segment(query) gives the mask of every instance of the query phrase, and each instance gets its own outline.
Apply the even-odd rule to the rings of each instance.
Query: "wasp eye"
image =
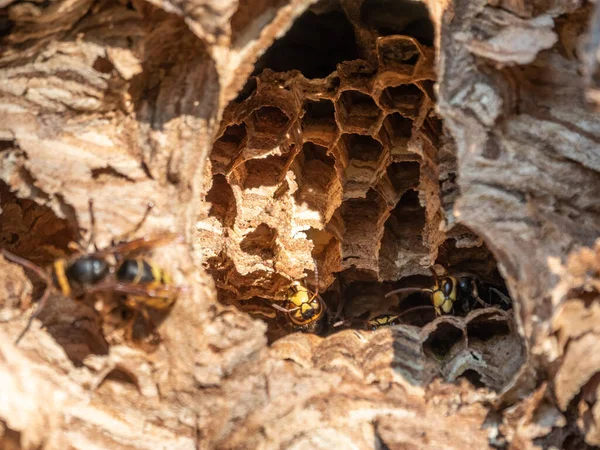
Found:
[[[442,288],[444,294],[447,298],[450,295],[453,289],[453,281],[450,279],[446,279],[443,283]]]

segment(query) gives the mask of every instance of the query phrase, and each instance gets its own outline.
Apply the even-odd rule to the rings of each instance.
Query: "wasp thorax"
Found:
[[[101,259],[90,257],[84,257],[76,260],[68,266],[65,272],[68,279],[72,282],[83,284],[94,284],[106,277],[109,271],[109,266],[107,262]]]

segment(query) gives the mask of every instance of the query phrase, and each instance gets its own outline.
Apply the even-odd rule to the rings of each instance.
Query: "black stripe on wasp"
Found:
[[[404,287],[388,292],[384,297],[405,293],[423,292],[430,295],[430,300],[437,316],[447,314],[458,313],[457,304],[461,313],[466,314],[473,309],[481,307],[499,306],[503,309],[508,309],[512,306],[512,302],[502,286],[487,282],[472,274],[466,273],[459,273],[452,275],[446,275],[440,278],[434,268],[430,267],[434,282],[433,286],[429,288],[417,287]],[[486,293],[487,303],[482,297],[482,292]]]
[[[393,326],[403,324],[412,324],[412,320],[404,318],[405,316],[414,315],[419,315],[424,312],[429,313],[434,307],[430,305],[413,306],[401,312],[393,313],[385,313],[370,317],[368,312],[356,318],[340,320],[332,324],[334,328],[351,326],[366,330],[374,331],[382,327]]]
[[[318,290],[319,281],[317,263],[313,261],[314,265],[315,285],[315,292],[310,291],[301,281],[294,281],[288,289],[280,294],[273,300],[262,299],[258,297],[247,301],[236,301],[235,303],[238,309],[267,320],[273,320],[282,332],[299,331],[320,334],[323,330],[327,307]]]
[[[85,246],[81,246],[76,243],[70,243],[69,248],[74,253],[66,258],[59,258],[44,269],[23,258],[13,254],[4,249],[0,250],[6,259],[21,265],[34,273],[45,283],[46,287],[25,327],[16,339],[15,344],[19,343],[44,308],[52,291],[75,300],[81,300],[88,294],[106,292],[119,295],[119,303],[133,312],[131,328],[140,314],[148,325],[153,325],[146,308],[165,310],[171,307],[184,287],[173,283],[171,275],[141,254],[147,253],[155,248],[183,241],[183,235],[168,233],[152,238],[146,236],[138,239],[129,238],[138,231],[148,216],[154,204],[150,202],[142,218],[135,227],[106,248],[98,249],[94,243],[95,231],[95,222],[92,200],[89,204],[91,227],[90,236]]]

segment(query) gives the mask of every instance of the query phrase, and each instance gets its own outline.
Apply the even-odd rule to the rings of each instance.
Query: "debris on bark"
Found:
[[[2,4],[0,26],[0,247],[44,268],[72,254],[72,243],[106,248],[133,229],[136,237],[180,233],[186,242],[149,248],[144,257],[171,273],[181,292],[172,309],[149,312],[148,341],[131,338],[137,322],[117,308],[124,298],[103,291],[74,301],[50,285],[50,299],[18,346],[15,342],[47,285],[37,274],[0,256],[0,448],[220,448],[432,448],[583,448],[600,445],[598,329],[600,290],[600,164],[596,84],[598,8],[575,1],[532,2],[337,0],[307,0],[166,2],[66,0],[35,4],[10,0]],[[454,304],[454,314],[435,317],[427,289],[447,275],[472,281],[481,304]],[[325,311],[315,332],[300,332],[289,320],[290,287],[318,294]],[[383,313],[397,318],[391,326],[368,325]],[[386,296],[389,291],[408,287],[425,291]],[[150,202],[154,205],[138,230]]]

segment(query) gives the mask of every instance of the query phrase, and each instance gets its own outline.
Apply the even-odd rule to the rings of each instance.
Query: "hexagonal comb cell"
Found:
[[[355,265],[356,268],[369,270],[378,273],[378,267],[377,263],[379,242],[383,233],[383,220],[387,208],[383,199],[376,191],[370,190],[364,199],[350,199],[345,201],[342,206],[342,215],[346,228],[343,243],[343,265],[345,269]]]
[[[247,161],[244,163],[246,176],[243,185],[245,189],[249,189],[258,188],[262,186],[273,186],[278,184],[282,181],[288,161],[288,157],[284,155],[285,156],[269,156],[265,158],[258,158]]]
[[[337,117],[342,130],[348,132],[354,132],[358,131],[363,133],[376,127],[381,117],[382,113],[372,97],[362,92],[354,90],[347,90],[342,92],[336,104]]]
[[[270,149],[276,146],[283,140],[290,125],[290,118],[279,108],[272,106],[264,106],[254,110],[245,120],[249,127],[248,132],[248,147],[253,148]]]
[[[383,107],[389,110],[395,111],[399,113],[403,116],[415,119],[418,115],[421,105],[424,99],[424,94],[422,90],[414,84],[403,84],[401,85],[388,87],[384,89],[379,100]]]
[[[417,187],[419,183],[420,169],[420,165],[415,162],[398,162],[396,163],[392,163],[387,169],[387,173],[397,195],[401,196],[410,189],[413,189]]]
[[[386,139],[389,143],[390,150],[393,160],[406,160],[415,159],[416,155],[408,151],[408,144],[412,134],[413,120],[403,116],[399,113],[394,113],[386,116],[383,123],[382,131],[385,135]]]
[[[473,341],[477,340],[485,342],[495,337],[502,337],[510,334],[510,327],[506,319],[493,314],[488,314],[476,317],[467,324],[467,335],[469,340]]]
[[[360,10],[360,21],[369,28],[377,31],[379,35],[383,36],[396,35],[404,35],[413,36],[417,38],[428,45],[433,44],[434,29],[433,24],[429,16],[428,9],[425,3],[419,1],[409,0],[365,0],[362,4]]]
[[[421,234],[426,223],[425,209],[419,202],[418,191],[410,190],[403,195],[385,223],[385,230],[381,244],[381,249],[379,253],[380,278],[387,280],[397,280],[407,276],[424,273],[421,262],[429,253],[423,242]]]
[[[235,157],[241,150],[246,138],[246,128],[244,124],[235,124],[227,127],[220,138],[215,143],[210,156],[213,173],[220,173],[225,174],[228,166],[230,165]]]
[[[334,115],[334,106],[332,102],[325,99],[314,101],[306,101],[304,107],[305,112],[302,121],[302,128],[304,135],[304,139],[328,146],[333,142],[338,130]]]
[[[327,155],[327,148],[307,141],[295,162],[302,164],[301,173],[297,180],[299,187],[295,195],[296,201],[300,208],[306,208],[306,214],[314,217],[314,210],[319,212],[318,222],[311,225],[321,227],[329,220],[335,209],[341,202],[342,187],[338,180],[334,166],[335,159]],[[299,211],[297,220],[301,220],[303,212]]]
[[[274,258],[277,235],[277,230],[274,229],[263,223],[246,236],[243,239],[240,243],[240,249],[249,254],[259,256],[266,259]]]
[[[395,37],[380,38],[377,43],[377,47],[378,57],[381,65],[386,66],[392,66],[397,69],[403,66],[408,65],[415,66],[422,54],[416,40],[406,36],[393,36]]]
[[[221,222],[222,226],[227,227],[232,226],[235,221],[236,204],[234,195],[231,187],[223,174],[216,174],[213,179],[213,184],[207,195],[206,200],[211,203],[211,208],[209,212],[209,216],[216,217]]]
[[[419,360],[450,382],[461,376],[495,389],[505,382],[523,354],[511,351],[521,348],[509,313],[483,306],[463,291],[451,315],[436,318],[428,291],[434,284],[431,267],[441,276],[472,272],[483,301],[497,306],[484,283],[499,283],[501,292],[507,295],[494,259],[481,240],[452,219],[456,191],[456,157],[451,146],[441,145],[442,123],[433,110],[435,100],[433,50],[426,43],[432,41],[432,30],[425,4],[411,0],[328,0],[316,3],[259,60],[247,88],[226,110],[223,134],[215,144],[213,154],[214,180],[208,199],[212,204],[212,225],[203,229],[221,231],[210,261],[223,301],[235,304],[246,302],[243,310],[266,320],[271,338],[290,331],[285,316],[270,305],[296,281],[313,290],[317,283],[314,262],[318,268],[319,292],[327,307],[327,317],[343,319],[343,327],[366,329],[364,321],[382,314],[399,319],[381,323],[395,328],[375,331],[373,344],[364,342],[366,358],[377,353],[376,341],[393,340],[393,346],[401,340],[400,330],[411,329],[419,338],[400,356],[399,366],[389,366],[390,349],[381,363],[361,367],[388,378],[391,372],[415,379],[419,376],[407,369]],[[338,353],[323,352],[323,367],[345,371],[334,360]],[[333,343],[346,344],[339,333],[322,341],[326,347]],[[323,332],[326,336],[340,330],[328,322]],[[451,180],[454,196],[445,195],[445,180]],[[385,297],[391,290],[405,287],[411,290]],[[357,360],[353,348],[348,359]]]
[[[380,157],[383,151],[383,146],[381,143],[370,136],[366,135],[352,134],[344,134],[341,138],[350,160],[371,161],[377,161]]]
[[[435,360],[442,361],[452,356],[451,353],[454,347],[460,344],[464,344],[464,332],[453,324],[445,322],[439,322],[436,327],[429,335],[422,345],[425,353],[432,356]]]

